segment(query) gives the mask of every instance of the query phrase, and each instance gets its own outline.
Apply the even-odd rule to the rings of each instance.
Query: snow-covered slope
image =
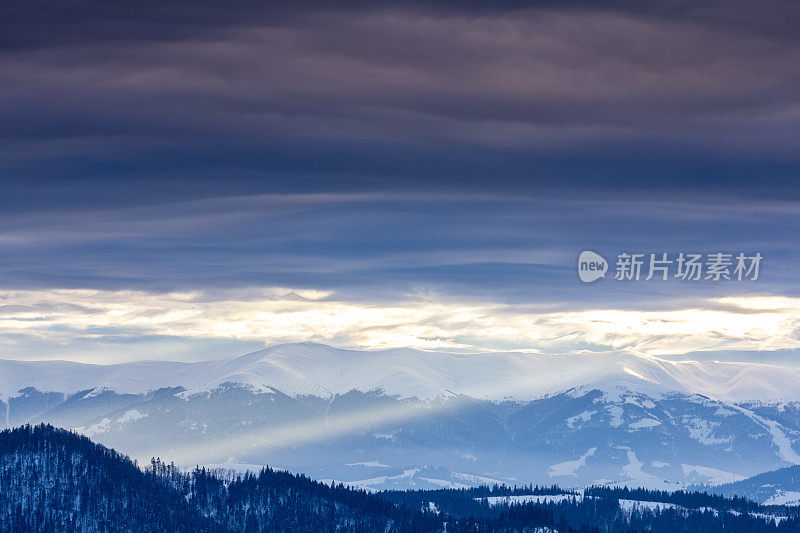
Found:
[[[122,393],[147,391],[169,386],[180,386],[195,392],[207,390],[225,382],[243,383],[259,389],[272,387],[290,395],[307,394],[324,397],[356,389],[364,391],[378,389],[405,397],[429,398],[448,394],[463,394],[474,398],[499,400],[509,398],[528,400],[578,387],[614,391],[620,386],[651,395],[672,392],[703,395],[723,401],[736,402],[755,400],[800,401],[800,372],[783,367],[751,363],[675,362],[623,352],[566,355],[562,356],[516,353],[458,354],[403,349],[378,351],[341,350],[318,344],[303,343],[280,345],[239,357],[195,363],[145,361],[114,365],[93,365],[59,361],[28,362],[0,360],[0,394],[12,395],[25,386],[44,391],[72,392],[99,387],[108,387]]]
[[[796,506],[800,505],[800,466],[793,466],[763,473],[740,481],[715,487],[711,491],[717,494],[728,496],[745,496],[759,503],[770,505],[789,505]]]

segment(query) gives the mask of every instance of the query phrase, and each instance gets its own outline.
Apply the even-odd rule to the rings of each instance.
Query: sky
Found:
[[[548,353],[624,350],[659,356],[747,360],[794,365],[800,337],[800,202],[800,38],[795,27],[800,5],[792,2],[621,2],[344,2],[95,2],[12,1],[0,8],[0,358],[77,360],[105,363],[142,359],[195,360],[234,355],[281,342],[309,341],[363,349],[402,347],[456,351],[518,350]],[[681,253],[763,255],[757,280],[614,280],[619,253],[667,254],[673,261]],[[597,252],[610,263],[606,278],[583,284],[577,274],[577,258],[584,249]]]

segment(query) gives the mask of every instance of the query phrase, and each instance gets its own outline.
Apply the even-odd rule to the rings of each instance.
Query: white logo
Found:
[[[630,281],[651,280],[711,281],[715,282],[730,281],[757,281],[760,276],[761,265],[764,258],[760,252],[749,253],[728,251],[704,254],[685,252],[675,253],[667,252],[655,253],[633,252],[622,252],[617,254],[613,279],[617,281]],[[609,266],[605,258],[595,252],[586,250],[581,253],[578,260],[578,272],[580,280],[585,283],[590,283],[606,276]]]
[[[608,268],[608,263],[603,257],[596,253],[588,250],[581,252],[578,261],[578,274],[581,281],[587,283],[592,282],[600,278],[604,278]]]

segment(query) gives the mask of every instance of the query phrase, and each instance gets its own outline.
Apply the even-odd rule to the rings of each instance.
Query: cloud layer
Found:
[[[0,335],[6,351],[12,353],[27,349],[33,341],[54,347],[93,343],[129,342],[146,337],[251,341],[268,345],[285,342],[312,341],[332,343],[339,346],[374,349],[406,347],[463,351],[525,350],[545,353],[626,350],[649,354],[680,354],[694,351],[745,350],[777,351],[800,348],[800,299],[775,297],[746,297],[713,299],[698,307],[655,311],[610,309],[568,310],[543,313],[525,306],[410,298],[390,303],[362,303],[343,301],[331,293],[276,288],[210,293],[150,293],[135,291],[103,291],[81,290],[0,292]],[[113,348],[106,353],[106,362],[116,359]]]
[[[46,17],[44,8],[28,2],[5,6],[5,50],[0,59],[0,138],[7,179],[162,180],[206,185],[175,187],[172,194],[225,193],[226,187],[240,191],[445,188],[522,191],[599,189],[619,192],[692,190],[768,197],[796,195],[800,147],[797,55],[800,41],[785,23],[798,15],[792,3],[754,7],[741,1],[701,7],[674,1],[670,9],[627,9],[624,2],[599,9],[580,3],[526,9],[461,7],[458,11],[447,3],[432,7],[386,3],[370,8],[354,5],[332,10],[314,4],[266,9],[247,3],[227,10],[175,4],[149,9],[123,4],[66,4],[58,17]]]

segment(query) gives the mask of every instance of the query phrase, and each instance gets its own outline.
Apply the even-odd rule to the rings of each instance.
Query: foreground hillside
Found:
[[[567,493],[553,486],[547,489],[495,487],[452,490],[370,493],[339,486],[330,486],[288,473],[266,469],[255,475],[236,476],[203,470],[184,473],[155,459],[143,471],[127,458],[74,433],[43,425],[22,427],[0,432],[0,531],[105,532],[238,531],[249,532],[373,532],[513,532],[628,531],[787,532],[800,530],[798,511],[783,507],[765,507],[737,497],[733,499],[697,493],[674,493],[618,489],[592,489],[579,493]]]
[[[5,531],[208,531],[215,530],[213,522],[202,515],[163,480],[144,473],[130,461],[116,452],[93,443],[87,438],[48,426],[26,427],[0,433],[0,526]]]
[[[172,467],[154,460],[144,472],[127,458],[70,432],[43,425],[34,427],[28,426],[0,433],[0,522],[4,531],[151,531],[155,532],[180,531],[335,531],[339,526],[349,531],[378,531],[395,522],[400,526],[397,531],[405,530],[401,525],[412,520],[389,503],[376,497],[342,488],[331,488],[302,477],[266,470],[258,477],[249,476],[231,483],[201,469],[185,476]]]

